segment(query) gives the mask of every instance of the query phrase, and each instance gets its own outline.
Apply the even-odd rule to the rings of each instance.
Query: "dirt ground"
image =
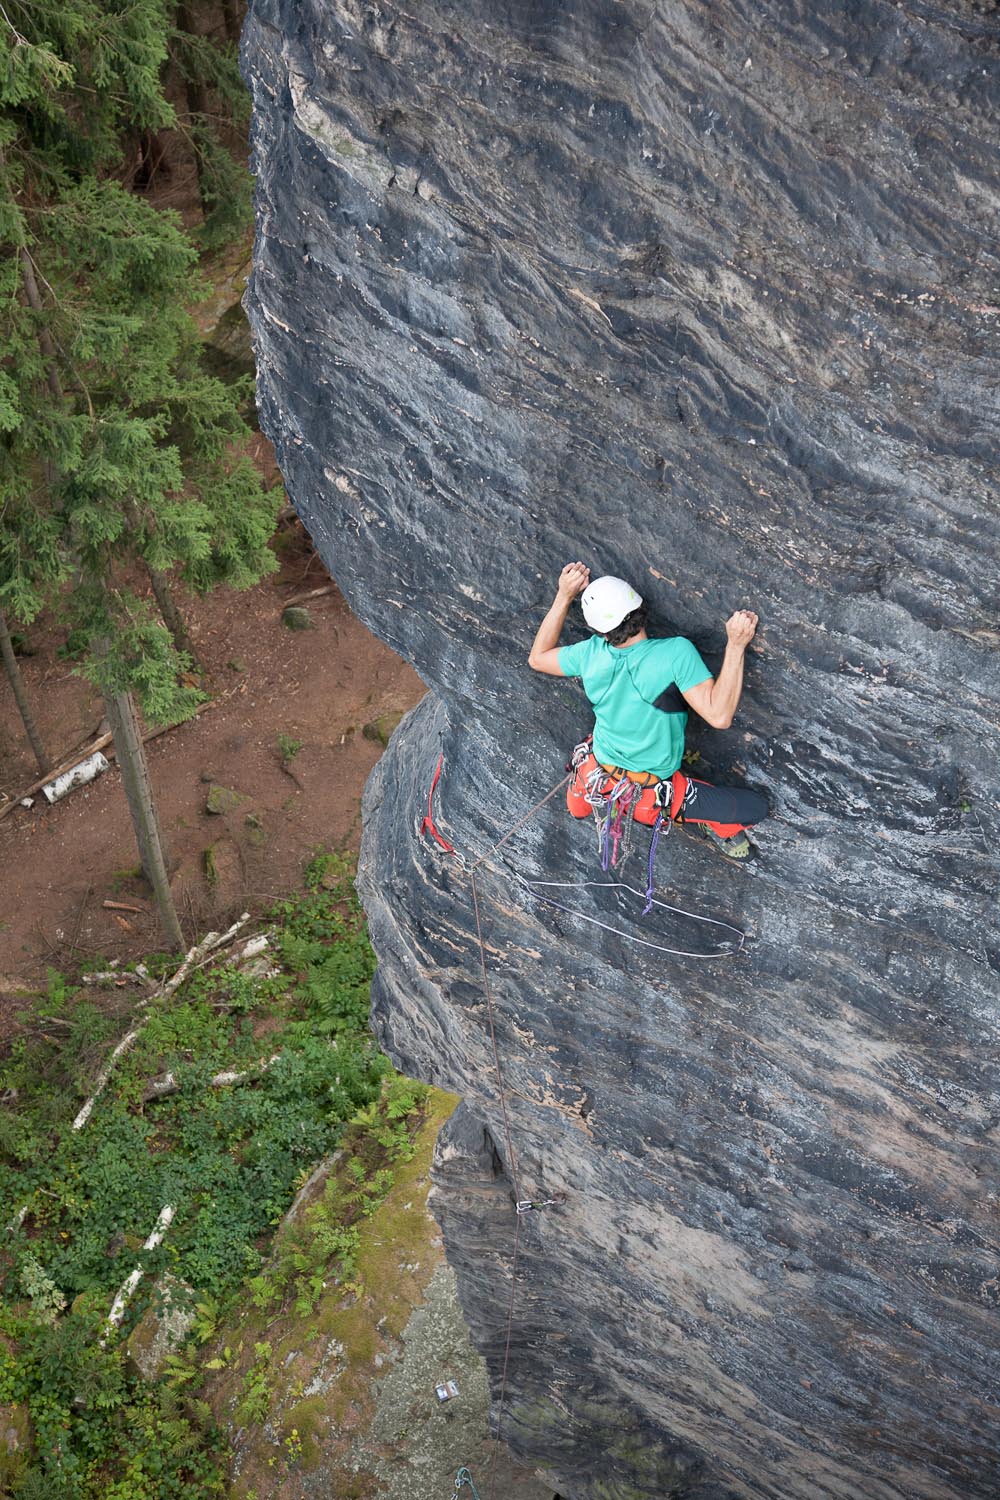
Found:
[[[286,600],[331,582],[300,523],[293,518],[280,525],[274,543],[281,569],[246,594],[219,589],[206,599],[183,599],[193,641],[209,676],[212,706],[200,716],[152,741],[146,748],[182,926],[189,942],[243,909],[259,910],[301,884],[302,866],[315,849],[358,846],[361,790],[396,720],[424,694],[421,680],[353,617],[337,590],[304,601],[311,627],[293,631],[281,622]],[[30,810],[17,807],[0,821],[0,1047],[10,1035],[28,988],[48,967],[71,969],[82,960],[138,957],[163,946],[147,886],[136,874],[138,858],[119,772],[114,764],[100,779],[50,807],[38,793]],[[99,697],[57,652],[64,635],[44,621],[32,630],[21,666],[49,753],[60,758],[94,736],[103,716]],[[9,686],[0,673],[0,809],[38,777]],[[236,794],[226,812],[205,811],[212,784]],[[137,911],[106,909],[106,899],[141,908]]]

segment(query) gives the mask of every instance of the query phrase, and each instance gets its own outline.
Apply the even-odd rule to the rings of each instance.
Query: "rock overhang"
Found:
[[[751,603],[765,622],[736,726],[691,737],[709,771],[765,787],[774,806],[756,869],[735,872],[678,835],[661,852],[661,879],[681,907],[732,921],[749,935],[739,960],[652,962],[632,945],[532,903],[516,873],[579,881],[593,874],[589,835],[551,804],[482,870],[488,955],[518,1168],[533,1193],[563,1188],[567,1203],[528,1226],[505,1431],[575,1495],[742,1495],[988,1496],[995,1486],[984,1392],[994,1377],[990,1178],[996,1164],[997,507],[988,463],[998,430],[994,214],[997,69],[984,20],[916,20],[889,6],[829,16],[773,7],[757,28],[736,7],[562,6],[300,6],[254,5],[243,56],[254,94],[259,238],[251,294],[262,414],[293,498],[354,609],[419,670],[434,692],[397,732],[369,792],[362,880],[379,962],[375,1024],[402,1064],[461,1093],[500,1155],[457,1154],[438,1201],[469,1315],[496,1377],[502,1357],[512,1209],[466,873],[416,836],[438,754],[445,752],[441,827],[471,859],[485,852],[555,781],[588,716],[574,685],[529,674],[524,657],[560,563],[577,555],[636,581],[665,628],[690,635],[715,665],[727,610]]]

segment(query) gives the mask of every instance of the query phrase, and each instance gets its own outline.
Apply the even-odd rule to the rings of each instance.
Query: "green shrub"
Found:
[[[412,1132],[428,1090],[396,1074],[367,1031],[368,990],[374,964],[345,856],[319,854],[307,869],[307,893],[274,909],[274,948],[282,973],[263,979],[226,965],[194,975],[170,999],[153,1002],[137,1043],[120,1061],[84,1130],[75,1133],[69,1125],[110,1050],[131,1023],[132,1014],[108,1015],[56,973],[26,1035],[17,1041],[0,1077],[17,1096],[0,1117],[0,1213],[7,1224],[28,1206],[0,1267],[6,1310],[0,1317],[0,1400],[27,1403],[36,1451],[14,1494],[70,1500],[182,1500],[223,1493],[225,1446],[197,1392],[205,1370],[194,1353],[242,1297],[264,1310],[288,1305],[305,1316],[330,1284],[349,1286],[356,1274],[361,1225],[392,1187],[394,1166],[412,1156]],[[149,1304],[156,1274],[167,1269],[194,1288],[196,1320],[187,1349],[170,1358],[160,1384],[145,1386],[126,1371],[119,1335],[100,1345],[111,1297],[137,1264],[147,1273],[125,1316],[125,1334]],[[318,1198],[269,1252],[273,1229],[314,1167],[340,1144],[346,1155]],[[242,1421],[265,1411],[267,1357],[261,1344],[241,1399]],[[174,1223],[157,1251],[140,1248],[166,1203],[175,1208]],[[224,1069],[247,1073],[244,1082],[214,1089],[209,1080]],[[177,1091],[150,1097],[149,1082],[170,1072]]]

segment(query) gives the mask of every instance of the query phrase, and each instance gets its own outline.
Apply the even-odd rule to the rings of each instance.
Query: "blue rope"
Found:
[[[655,859],[663,818],[662,812],[658,812],[651,836],[648,863],[648,875],[647,888],[645,894],[645,904],[642,914],[644,916],[648,915],[652,908],[655,876]]]
[[[612,811],[610,806],[605,814],[602,830],[601,851],[601,867],[604,872],[609,871],[610,851],[610,826]]]

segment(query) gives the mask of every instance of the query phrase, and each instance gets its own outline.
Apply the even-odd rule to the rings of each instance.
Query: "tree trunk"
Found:
[[[134,193],[144,193],[150,190],[160,178],[171,178],[172,172],[168,158],[164,132],[147,130],[134,130],[129,137],[132,156],[132,163],[123,179],[123,186]]]
[[[196,76],[186,75],[184,80],[187,105],[189,113],[196,116],[204,116],[207,112],[206,92],[201,79]],[[199,36],[194,23],[191,5],[185,0],[179,0],[176,9],[177,28],[191,36]]]
[[[40,325],[38,332],[39,346],[45,358],[46,364],[46,380],[51,393],[57,400],[61,400],[63,395],[61,382],[58,371],[55,345],[50,333],[46,328]],[[43,312],[43,305],[34,271],[34,267],[30,254],[26,248],[21,248],[20,253],[22,279],[29,306],[37,313]]]
[[[186,99],[190,121],[191,141],[194,149],[196,170],[203,213],[208,213],[207,189],[201,147],[199,143],[199,129],[207,113],[207,97],[204,85],[199,77],[185,74],[184,81]],[[178,29],[192,36],[198,35],[194,23],[191,5],[185,0],[179,0],[176,9],[176,21]]]
[[[174,599],[166,573],[147,564],[147,569],[160,613],[170,632],[177,650],[188,655],[195,669],[201,673],[204,669],[188,633],[183,617]]]
[[[222,0],[222,7],[225,31],[227,38],[230,42],[239,43],[242,25],[241,6],[237,0]]]
[[[4,612],[0,609],[0,651],[19,711],[40,772],[46,773],[52,762],[46,751],[36,724],[31,706],[14,652]]]
[[[183,950],[184,940],[169,884],[165,854],[148,774],[148,769],[131,693],[105,691],[105,702],[144,872],[153,890],[163,930],[171,950]]]

